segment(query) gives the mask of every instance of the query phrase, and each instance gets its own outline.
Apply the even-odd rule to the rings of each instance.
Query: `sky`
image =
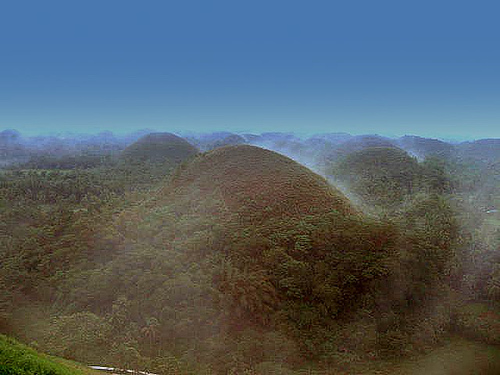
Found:
[[[493,2],[471,1],[313,1],[237,1],[165,1],[143,0],[30,1],[16,0],[0,4],[0,129],[16,129],[27,135],[65,132],[92,133],[109,130],[119,134],[145,128],[174,132],[187,131],[204,132],[225,130],[240,132],[292,131],[301,134],[336,132],[397,136],[409,134],[450,139],[500,138],[500,6]]]

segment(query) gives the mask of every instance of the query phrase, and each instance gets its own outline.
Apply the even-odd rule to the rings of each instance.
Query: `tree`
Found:
[[[146,324],[141,330],[141,332],[146,339],[148,339],[149,343],[149,349],[151,353],[153,350],[153,344],[156,342],[158,335],[160,324],[158,320],[154,317],[151,317],[146,320]]]

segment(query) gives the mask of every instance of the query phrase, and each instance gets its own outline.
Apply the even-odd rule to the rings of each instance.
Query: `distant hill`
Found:
[[[227,146],[244,144],[248,143],[246,139],[243,137],[239,135],[235,134],[231,134],[227,136],[212,143],[207,145],[205,149],[210,150],[217,148]]]
[[[202,133],[188,133],[183,137],[187,140],[193,145],[202,151],[208,151],[213,149],[219,147],[226,145],[231,145],[235,144],[246,143],[245,138],[231,132],[225,131],[218,131],[220,132]]]
[[[121,155],[121,159],[126,161],[135,163],[146,162],[159,163],[168,162],[177,164],[198,153],[196,148],[184,139],[171,133],[150,133],[126,148]]]
[[[409,136],[407,135],[396,140],[397,145],[411,154],[421,159],[430,156],[435,156],[447,159],[454,155],[455,151],[455,147],[451,144],[437,139],[426,138],[415,136]]]
[[[347,141],[354,137],[353,136],[347,133],[342,132],[338,132],[336,133],[322,133],[311,136],[311,137],[307,140],[314,144],[314,141],[319,141],[317,140],[325,141],[331,144],[339,144]]]
[[[257,136],[253,135],[245,134],[244,136],[250,144],[257,146],[262,147],[276,151],[281,153],[281,149],[285,151],[284,154],[287,154],[286,150],[293,148],[300,147],[302,143],[301,139],[293,133],[275,132],[264,132]]]
[[[298,139],[296,135],[294,133],[290,132],[265,132],[260,135],[263,141],[275,142],[292,141],[296,140]]]
[[[470,159],[489,163],[492,162],[500,162],[500,139],[483,139],[478,141],[460,143],[457,147],[459,156],[464,159]]]
[[[10,129],[6,129],[8,130],[1,131],[0,134],[0,142],[1,144],[8,143],[15,143],[19,141],[21,137],[21,133],[16,130]]]
[[[242,135],[246,141],[253,144],[258,142],[263,138],[259,135],[255,134],[250,134],[246,133],[248,134],[242,134]]]
[[[378,147],[395,147],[395,144],[393,140],[389,138],[377,135],[360,135],[348,139],[340,145],[339,150],[340,150],[346,153],[350,152],[357,151],[367,148]]]
[[[0,167],[8,165],[13,163],[17,163],[25,161],[30,157],[30,152],[25,146],[21,144],[21,136],[19,132],[15,130],[5,130],[0,133]]]
[[[344,157],[349,154],[358,151],[368,148],[381,147],[389,148],[392,147],[397,147],[392,139],[376,135],[362,135],[358,136],[355,136],[348,138],[343,142],[335,144],[329,150],[325,150],[324,159],[328,161],[332,161]]]
[[[385,206],[391,206],[400,203],[406,196],[414,191],[420,183],[421,169],[416,159],[410,156],[403,150],[393,147],[372,147],[351,153],[337,163],[330,169],[329,174],[343,183],[366,202],[370,204],[377,204]]]

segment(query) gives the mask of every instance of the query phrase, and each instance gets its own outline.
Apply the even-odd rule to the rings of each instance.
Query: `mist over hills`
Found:
[[[190,142],[198,147],[201,151],[207,151],[215,148],[220,147],[227,145],[234,145],[247,143],[247,140],[241,135],[236,134],[229,132],[216,132],[212,133],[193,134],[187,133],[185,137]]]
[[[451,157],[458,152],[457,147],[449,143],[436,139],[429,139],[416,136],[405,136],[397,139],[397,145],[405,150],[411,154],[414,155],[420,159],[423,159],[427,156],[437,156],[445,158]]]
[[[416,160],[403,150],[396,147],[369,147],[364,149],[351,152],[331,167],[328,173],[334,180],[346,185],[360,198],[372,205],[381,205],[385,207],[396,206],[402,203],[407,196],[415,193],[421,186],[422,181],[425,180],[425,172]]]
[[[336,373],[371,374],[375,371],[371,364],[387,367],[387,361],[430,353],[455,335],[482,345],[499,345],[500,289],[499,171],[500,157],[497,139],[454,144],[410,135],[395,139],[373,135],[352,136],[346,133],[319,134],[305,139],[291,133],[238,134],[226,132],[179,135],[146,131],[123,137],[108,133],[92,136],[52,137],[26,137],[15,131],[0,132],[2,167],[0,171],[0,331],[35,344],[44,351],[78,361],[149,370],[163,374],[266,374]]]
[[[497,138],[453,143],[437,139],[414,136],[405,136],[398,138],[383,137],[376,135],[351,135],[347,133],[329,133],[319,134],[304,138],[291,133],[272,132],[259,134],[239,133],[224,132],[204,133],[184,132],[184,139],[202,152],[227,145],[250,144],[270,149],[294,158],[311,167],[329,161],[335,160],[351,152],[370,147],[398,147],[421,160],[428,156],[435,156],[447,159],[471,159],[482,162],[490,162],[498,159],[500,151]],[[118,135],[108,132],[92,135],[78,135],[26,137],[14,130],[5,130],[0,133],[0,163],[4,166],[21,163],[38,158],[46,158],[55,159],[72,155],[103,156],[116,156],[140,138],[154,132],[150,130],[142,130],[126,135]]]

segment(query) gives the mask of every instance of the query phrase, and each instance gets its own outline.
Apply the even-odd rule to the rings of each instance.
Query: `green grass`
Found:
[[[99,373],[73,362],[39,353],[25,345],[22,344],[11,338],[0,334],[0,375],[93,375]]]

